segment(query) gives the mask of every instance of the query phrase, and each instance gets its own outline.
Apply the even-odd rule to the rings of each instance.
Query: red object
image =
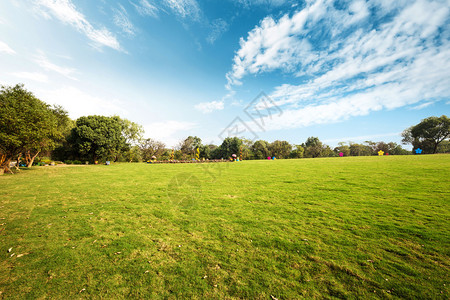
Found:
[[[387,155],[389,155],[389,153],[384,154]]]

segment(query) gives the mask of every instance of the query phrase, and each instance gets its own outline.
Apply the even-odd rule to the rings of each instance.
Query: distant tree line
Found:
[[[198,148],[200,159],[227,159],[234,154],[246,160],[264,159],[274,156],[279,159],[300,158],[335,157],[341,153],[345,156],[365,156],[376,155],[380,150],[391,155],[401,155],[414,154],[416,148],[421,148],[424,153],[450,153],[450,120],[444,115],[440,117],[430,117],[404,131],[402,143],[413,145],[413,151],[404,150],[400,144],[368,141],[363,143],[341,142],[334,149],[320,141],[318,137],[310,137],[302,144],[293,144],[279,140],[271,142],[263,140],[252,141],[235,137],[227,137],[220,145],[204,144],[198,136],[190,136],[184,139],[174,148],[169,148],[162,142],[143,137],[144,131],[140,125],[117,116],[83,116],[74,121],[69,118],[67,113],[61,106],[51,106],[38,99],[21,84],[14,86],[2,86],[0,92],[0,171],[8,170],[11,161],[16,161],[30,167],[37,158],[45,156],[57,161],[74,162],[97,162],[112,161],[133,162],[148,161],[153,159],[164,160],[174,159],[179,160],[193,159]]]

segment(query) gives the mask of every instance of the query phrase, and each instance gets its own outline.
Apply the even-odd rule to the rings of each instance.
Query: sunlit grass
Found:
[[[186,164],[157,165],[145,164],[120,164],[108,166],[44,167],[0,177],[0,298],[80,297],[109,298],[137,297],[142,298],[237,298],[284,299],[322,297],[448,298],[450,239],[449,209],[450,155],[359,157],[221,163],[208,165]]]

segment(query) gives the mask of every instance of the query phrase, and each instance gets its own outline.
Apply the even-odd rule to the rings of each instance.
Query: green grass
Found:
[[[205,298],[230,299],[234,298],[279,299],[312,298],[449,298],[450,252],[450,155],[411,156],[361,157],[239,162],[206,165],[186,164],[159,165],[141,164],[121,164],[103,166],[44,167],[0,177],[0,298],[183,298],[196,299]]]

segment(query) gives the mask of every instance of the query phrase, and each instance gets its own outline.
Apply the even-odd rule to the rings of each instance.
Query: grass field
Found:
[[[0,298],[126,298],[245,298],[268,299],[323,298],[449,298],[450,270],[450,155],[359,157],[266,161],[250,161],[206,165],[186,164],[161,165],[139,164],[119,164],[107,166],[39,167],[0,177]]]

